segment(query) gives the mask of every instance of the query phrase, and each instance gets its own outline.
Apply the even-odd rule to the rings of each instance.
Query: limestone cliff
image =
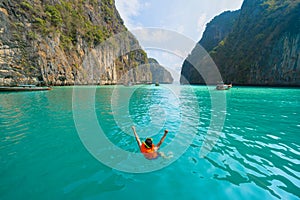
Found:
[[[207,24],[205,31],[203,34],[203,36],[199,42],[200,45],[206,49],[206,51],[210,52],[214,48],[219,45],[219,44],[223,39],[227,37],[230,32],[232,32],[233,28],[234,25],[239,16],[240,12],[240,10],[236,10],[238,11],[228,11],[224,12],[218,16],[215,17],[212,21]]]
[[[139,66],[148,63],[148,59],[146,54],[140,47],[137,40],[127,30],[115,7],[113,0],[92,0],[88,1],[74,0],[2,0],[0,4],[0,85],[32,84],[59,85],[88,84],[115,84],[125,79],[129,79],[134,82],[151,81],[151,73],[149,67],[138,68]]]
[[[173,83],[173,78],[170,72],[166,70],[163,66],[158,63],[158,61],[152,58],[147,59],[149,60],[150,69],[152,74],[152,83],[162,83],[169,84]]]
[[[240,13],[232,19],[226,19],[236,21],[232,24],[231,31],[227,34],[223,33],[224,37],[215,47],[203,45],[209,53],[209,54],[216,64],[222,76],[224,82],[231,82],[242,85],[262,85],[285,86],[300,86],[300,1],[288,0],[283,1],[265,0],[244,0]],[[186,83],[203,84],[204,81],[199,74],[195,75],[195,68],[187,60],[184,62],[181,74],[186,80],[182,79],[181,83]],[[205,34],[199,44],[205,44],[207,39],[212,37]],[[210,24],[217,25],[216,20],[208,24],[207,30],[211,29]],[[197,57],[192,53],[189,57]],[[196,67],[201,68],[201,65]],[[216,26],[222,26],[221,24]]]

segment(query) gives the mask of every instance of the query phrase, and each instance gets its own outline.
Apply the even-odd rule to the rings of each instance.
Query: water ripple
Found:
[[[153,183],[151,189],[153,197],[162,197],[154,191],[163,191],[170,194],[170,198],[175,198],[183,194],[189,199],[198,199],[200,193],[204,195],[214,195],[215,199],[274,199],[295,199],[300,198],[300,178],[299,112],[300,108],[299,95],[299,90],[283,89],[239,88],[227,92],[227,110],[219,112],[227,115],[222,132],[206,137],[211,123],[212,111],[209,93],[206,87],[194,86],[195,96],[191,95],[186,86],[178,86],[180,92],[177,99],[172,95],[172,91],[155,87],[148,87],[136,90],[132,97],[129,105],[125,104],[120,93],[116,96],[120,101],[117,108],[121,110],[129,108],[129,114],[118,116],[122,123],[117,123],[115,116],[119,110],[112,110],[111,103],[113,87],[101,87],[97,88],[95,100],[95,108],[99,123],[111,141],[119,147],[132,152],[140,152],[130,128],[134,123],[142,138],[152,134],[155,142],[161,138],[164,129],[169,129],[169,133],[162,147],[173,142],[176,135],[178,141],[176,145],[186,146],[188,133],[195,134],[195,138],[185,153],[173,164],[159,171],[147,174],[127,174],[114,171],[95,160],[84,147],[77,134],[72,116],[72,89],[64,88],[57,88],[49,93],[31,93],[0,95],[0,173],[1,177],[0,188],[1,194],[12,199],[17,199],[28,194],[31,199],[56,197],[60,199],[65,198],[82,198],[87,194],[94,197],[125,198],[130,198],[133,190],[140,195],[149,192],[149,183]],[[209,154],[204,158],[198,157],[204,141],[215,141],[217,138],[217,143]],[[181,125],[187,127],[182,134],[179,130]],[[106,149],[99,147],[99,151],[107,153]],[[192,112],[199,107],[199,113]],[[18,190],[21,185],[24,190]],[[33,191],[30,194],[23,191]]]

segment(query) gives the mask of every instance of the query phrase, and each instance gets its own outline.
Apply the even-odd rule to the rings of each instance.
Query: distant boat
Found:
[[[157,82],[156,81],[155,86],[159,86],[159,82]]]
[[[17,85],[19,86],[5,87],[0,87],[0,92],[13,92],[30,91],[36,91],[51,90],[51,87],[38,87],[35,85]]]
[[[216,89],[219,90],[230,90],[228,89],[232,88],[232,83],[228,84],[220,83],[218,85],[217,83]]]

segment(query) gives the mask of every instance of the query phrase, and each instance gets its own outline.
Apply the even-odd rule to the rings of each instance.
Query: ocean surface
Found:
[[[296,199],[300,199],[300,88],[234,87],[228,91],[219,91],[203,86],[188,86],[162,85],[158,87],[147,85],[146,86],[54,87],[52,91],[8,93],[0,93],[0,199],[125,199]],[[170,157],[153,160],[147,160],[141,155],[131,130],[133,124],[142,140],[151,136],[156,144],[161,138],[165,129],[170,130],[160,150]]]

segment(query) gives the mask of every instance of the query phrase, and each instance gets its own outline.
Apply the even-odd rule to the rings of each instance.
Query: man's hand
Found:
[[[164,134],[159,143],[156,145],[158,149],[160,147],[162,143],[165,139],[167,135],[168,131],[167,128],[164,132]]]
[[[164,136],[166,136],[168,134],[168,130],[166,129],[164,132]]]
[[[133,126],[131,127],[135,136],[137,142],[139,146],[140,148],[142,144],[136,132],[135,127],[136,126]]]

